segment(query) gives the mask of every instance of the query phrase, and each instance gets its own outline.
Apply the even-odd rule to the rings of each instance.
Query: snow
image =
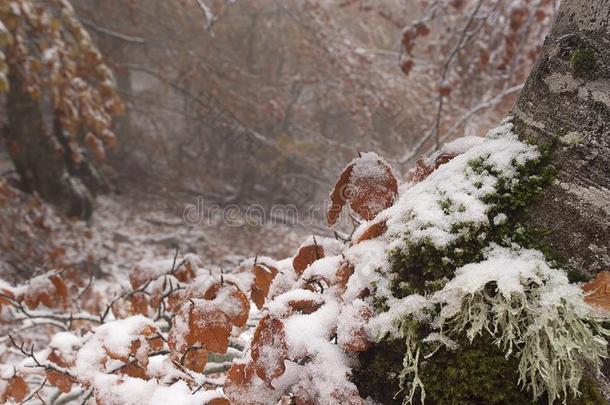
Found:
[[[398,322],[406,317],[417,320],[426,320],[427,316],[425,311],[431,308],[432,304],[427,298],[418,294],[413,294],[400,299],[392,298],[388,301],[389,311],[383,312],[371,319],[368,325],[372,335],[378,338],[388,335],[394,338],[400,337],[400,324]]]
[[[166,405],[169,403],[184,405],[201,405],[215,398],[222,397],[221,391],[208,391],[202,390],[197,393],[193,394],[189,388],[185,381],[180,380],[169,386],[159,385],[156,380],[152,380],[146,381],[141,379],[129,377],[119,377],[114,375],[98,374],[94,380],[96,397],[100,399],[105,405],[138,405],[142,404],[151,405]]]
[[[113,357],[128,358],[130,357],[133,342],[139,341],[140,345],[135,354],[138,361],[146,356],[146,352],[149,346],[143,333],[147,328],[157,329],[153,321],[141,315],[137,315],[132,317],[119,320],[115,320],[99,326],[94,329],[92,334],[85,338],[86,342],[77,354],[75,367],[77,374],[85,379],[93,379],[101,371],[108,370],[112,370],[114,362],[104,360],[111,353]]]
[[[482,201],[483,197],[494,192],[498,178],[487,171],[477,174],[469,167],[469,162],[482,159],[485,165],[490,165],[505,179],[513,179],[516,173],[513,162],[521,164],[540,156],[536,147],[520,142],[512,131],[512,123],[504,123],[501,127],[491,132],[486,140],[477,144],[447,163],[442,165],[425,180],[402,192],[397,203],[383,213],[383,217],[388,219],[388,234],[397,239],[407,236],[411,242],[428,240],[436,246],[442,248],[456,239],[459,235],[451,232],[453,225],[467,223],[475,225],[484,225],[488,223],[487,213],[489,206]],[[447,200],[451,202],[449,212],[445,212],[440,203]]]
[[[295,289],[279,295],[270,302],[266,304],[267,311],[271,314],[278,317],[283,317],[290,314],[292,312],[289,306],[289,303],[295,301],[310,301],[321,304],[323,301],[322,295],[308,290],[300,289]]]
[[[60,332],[55,334],[49,343],[49,347],[52,349],[56,349],[62,353],[71,353],[77,350],[81,347],[83,339],[69,332]]]

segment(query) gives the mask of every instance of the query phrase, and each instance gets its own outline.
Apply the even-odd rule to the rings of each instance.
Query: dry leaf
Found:
[[[584,300],[589,304],[610,311],[610,271],[603,271],[597,274],[594,280],[584,285],[582,288],[586,293]]]
[[[58,275],[47,276],[43,275],[35,278],[30,281],[30,286],[23,296],[24,301],[30,310],[36,309],[41,303],[49,308],[57,308],[59,307],[66,308],[68,301],[68,290],[62,278]]]
[[[62,373],[52,370],[47,371],[47,376],[49,383],[53,385],[58,388],[60,392],[66,393],[70,392],[72,388],[74,381],[68,376]],[[49,355],[47,359],[50,362],[55,364],[60,367],[64,368],[70,366],[60,353],[59,354],[54,348]]]
[[[250,307],[249,301],[246,295],[233,283],[224,281],[226,282],[216,283],[205,291],[204,298],[208,300],[215,300],[219,298],[223,301],[219,303],[232,324],[238,327],[243,327],[246,323],[248,319]]]
[[[318,310],[324,303],[319,301],[311,300],[293,300],[287,303],[292,312],[299,312],[305,314],[310,314]]]
[[[29,390],[28,386],[25,380],[20,375],[16,375],[7,381],[7,387],[5,391],[0,398],[2,404],[10,398],[12,398],[15,402],[19,402],[23,401],[27,394]]]
[[[191,370],[199,373],[203,372],[207,363],[208,357],[208,352],[204,349],[190,349],[186,353],[181,360],[181,364],[185,367]]]
[[[413,180],[416,182],[421,182],[426,178],[440,166],[448,162],[458,155],[455,154],[447,153],[441,153],[435,157],[433,163],[427,163],[427,159],[422,158],[417,160],[416,165],[416,169],[415,174]]]
[[[354,266],[348,261],[342,261],[340,266],[336,273],[336,284],[339,288],[341,292],[345,291],[349,279],[353,274],[355,270]]]
[[[278,271],[275,267],[269,266],[262,264],[256,264],[252,269],[254,276],[254,282],[251,288],[251,298],[259,310],[263,307],[268,294],[270,286]]]
[[[368,226],[364,231],[352,244],[354,245],[359,243],[363,241],[370,240],[378,237],[384,234],[387,230],[387,221],[379,221],[381,222],[376,222]]]
[[[196,346],[200,346],[214,353],[226,353],[228,347],[230,334],[232,326],[230,321],[226,314],[220,310],[210,305],[208,301],[193,299],[184,304],[174,318],[169,337],[169,344],[171,349],[180,353],[185,353],[191,347]]]
[[[348,203],[353,211],[365,220],[371,220],[380,212],[393,204],[398,188],[398,183],[389,165],[374,153],[366,153],[346,167],[331,192],[331,203],[327,215],[327,221],[331,226],[335,223],[344,205]]]
[[[248,394],[252,393],[253,385],[252,387],[253,382],[256,377],[255,366],[251,363],[247,364],[233,364],[227,373],[223,389],[224,394],[226,395],[232,405],[266,405],[258,401],[253,400]]]
[[[295,272],[300,275],[304,272],[307,267],[317,260],[324,257],[324,250],[322,246],[314,243],[314,244],[303,246],[299,249],[296,255],[293,260],[293,267]]]
[[[285,366],[284,361],[288,356],[288,351],[285,339],[284,324],[278,319],[267,315],[261,319],[253,337],[251,345],[253,363],[258,377],[262,379],[270,388],[272,380],[282,375],[285,371]]]

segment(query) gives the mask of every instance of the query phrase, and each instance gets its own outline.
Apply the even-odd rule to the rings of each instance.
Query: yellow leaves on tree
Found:
[[[285,339],[284,324],[278,319],[267,315],[260,320],[251,344],[252,358],[257,376],[262,379],[265,383],[271,387],[271,381],[285,373],[285,367],[284,360],[288,358],[288,350]]]
[[[68,301],[68,290],[62,278],[58,274],[52,275],[42,275],[32,279],[28,288],[23,295],[23,299],[26,305],[32,310],[37,308],[41,303],[49,308],[66,308]]]
[[[366,153],[352,162],[345,168],[330,194],[331,204],[327,213],[327,220],[330,225],[335,224],[345,204],[348,203],[352,211],[365,220],[371,220],[380,212],[393,204],[398,188],[398,183],[389,165],[375,153]]]
[[[585,296],[585,302],[592,305],[610,312],[610,272],[606,271],[603,271],[597,274],[594,280],[584,285],[582,288],[587,294]]]
[[[116,92],[112,72],[102,59],[101,54],[82,25],[69,2],[56,1],[50,2],[39,2],[32,0],[13,0],[0,7],[0,92],[9,91],[8,75],[9,71],[17,76],[25,91],[36,101],[44,94],[48,94],[57,119],[70,138],[63,152],[72,155],[76,163],[82,159],[77,137],[80,129],[86,129],[85,143],[99,159],[105,157],[105,147],[113,147],[115,135],[112,131],[112,116],[121,114],[124,107]]]

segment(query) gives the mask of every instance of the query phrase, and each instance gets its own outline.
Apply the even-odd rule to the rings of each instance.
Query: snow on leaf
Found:
[[[365,229],[353,242],[354,245],[367,240],[373,239],[379,237],[384,234],[387,230],[387,220],[382,220],[384,221],[375,222],[367,227]]]
[[[346,351],[356,353],[368,350],[373,345],[373,340],[367,328],[366,322],[373,316],[373,309],[361,299],[356,299],[343,308],[338,318],[337,333],[337,340],[339,345]]]
[[[74,382],[72,378],[63,373],[53,370],[48,370],[47,373],[48,382],[58,388],[61,392],[66,393],[70,392],[72,388]],[[74,364],[69,364],[58,350],[52,349],[50,353],[47,358],[48,361],[59,366],[60,367],[64,368],[72,366]]]
[[[28,287],[23,295],[23,299],[29,309],[36,309],[41,303],[49,308],[65,308],[68,301],[68,290],[63,280],[59,275],[55,274],[49,275],[48,274],[38,276],[30,280]]]
[[[253,381],[256,377],[255,366],[250,363],[246,364],[233,364],[227,373],[226,379],[224,385],[224,393],[232,404],[237,405],[262,405],[264,403],[251,399],[251,395],[253,388]]]
[[[272,380],[284,374],[286,369],[284,361],[288,356],[288,351],[284,329],[284,325],[282,321],[269,315],[267,315],[260,320],[251,344],[252,358],[255,368],[257,376],[271,386]]]
[[[336,283],[342,293],[346,290],[348,282],[350,278],[354,273],[355,269],[353,265],[349,261],[343,260],[339,268],[336,273]]]
[[[221,308],[229,318],[230,322],[234,325],[242,328],[247,322],[250,308],[250,304],[246,295],[234,283],[225,281],[214,284],[206,290],[204,297],[205,299],[215,301],[219,308]]]
[[[191,346],[200,346],[214,353],[226,353],[228,346],[232,326],[229,317],[221,310],[208,300],[194,299],[190,299],[189,302],[184,303],[172,321],[172,327],[169,337],[169,341],[170,349],[179,353],[185,353]]]
[[[331,202],[327,215],[327,221],[331,226],[336,222],[344,205],[348,203],[353,211],[365,220],[371,220],[380,212],[392,205],[397,194],[398,188],[398,183],[388,163],[375,153],[369,152],[356,159],[345,168],[330,194]]]

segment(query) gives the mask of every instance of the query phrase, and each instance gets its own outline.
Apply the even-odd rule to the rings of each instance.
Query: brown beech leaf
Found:
[[[52,370],[48,370],[47,375],[48,381],[62,392],[67,393],[71,391],[74,381],[70,377],[63,373]],[[57,365],[63,368],[70,366],[60,353],[59,354],[54,348],[50,353],[47,359],[48,361]]]
[[[66,308],[68,301],[68,290],[62,278],[58,275],[53,275],[49,276],[44,275],[33,278],[30,282],[30,286],[23,296],[24,301],[29,309],[36,309],[41,303],[49,308]]]
[[[176,269],[173,274],[180,282],[187,283],[191,281],[195,278],[194,264],[190,260],[186,260],[183,264]]]
[[[134,315],[139,314],[147,316],[148,312],[149,304],[148,296],[143,293],[132,294],[127,300],[129,304],[129,309],[130,315]]]
[[[148,380],[151,378],[147,374],[147,369],[142,366],[138,364],[134,361],[128,363],[122,367],[118,370],[118,374],[135,378],[139,378],[144,380]]]
[[[2,310],[2,305],[7,305],[7,306],[11,305],[11,301],[9,300],[14,300],[15,298],[14,294],[12,292],[5,289],[0,289],[0,310]],[[6,298],[2,297],[4,296],[8,298]]]
[[[205,403],[207,404],[204,405],[231,405],[231,404],[228,399],[224,398],[215,398]]]
[[[442,153],[435,157],[433,163],[428,163],[426,159],[418,159],[416,163],[416,170],[414,178],[414,182],[421,182],[426,178],[440,166],[448,162],[458,155],[455,154],[447,153]]]
[[[354,266],[348,261],[344,259],[341,263],[339,268],[336,273],[336,284],[342,292],[346,289],[349,279],[353,274],[355,270]]]
[[[24,400],[29,390],[28,386],[25,380],[20,375],[16,375],[7,381],[7,387],[4,393],[0,397],[0,403],[6,402],[10,398],[11,398],[18,403]]]
[[[214,353],[226,353],[228,346],[232,325],[227,315],[222,311],[209,304],[209,301],[196,299],[192,299],[184,304],[174,318],[169,337],[170,350],[185,353],[191,346],[200,346]]]
[[[366,351],[372,346],[373,342],[366,328],[366,322],[373,316],[373,311],[371,307],[362,300],[356,300],[342,310],[341,316],[350,320],[337,328],[337,340],[339,344],[345,351],[355,353]]]
[[[185,367],[191,370],[199,373],[203,372],[207,363],[208,357],[208,352],[203,349],[191,349],[181,358],[181,364]]]
[[[374,153],[366,153],[345,168],[331,193],[331,203],[327,215],[328,225],[334,225],[343,207],[347,202],[355,213],[365,220],[371,220],[380,212],[392,205],[397,194],[398,188],[398,183],[389,165]]]
[[[359,243],[363,241],[370,240],[378,237],[384,234],[387,230],[387,221],[379,221],[381,222],[376,222],[368,226],[363,232],[352,244],[354,245]]]
[[[349,186],[349,181],[353,168],[354,164],[350,164],[344,169],[336,183],[330,195],[331,201],[327,215],[327,221],[329,225],[333,225],[338,218],[344,206],[347,201],[346,192]]]
[[[256,376],[255,366],[251,363],[246,364],[233,364],[227,373],[223,389],[224,393],[227,397],[232,405],[263,405],[262,403],[252,399],[247,395],[253,391],[251,391],[253,382]]]
[[[284,326],[281,320],[267,315],[261,319],[253,337],[251,345],[253,363],[258,377],[261,378],[270,388],[272,380],[284,374],[285,370],[284,360],[288,358],[288,349],[286,344]]]
[[[603,309],[610,312],[610,271],[603,271],[597,274],[594,280],[584,285],[582,288],[586,293],[584,300],[589,304]]]
[[[268,294],[270,286],[278,271],[275,267],[266,265],[262,264],[257,264],[251,269],[254,274],[254,282],[251,288],[251,296],[252,300],[256,305],[259,310],[263,307]]]
[[[103,348],[109,358],[123,362],[126,365],[135,359],[135,361],[139,367],[146,368],[149,362],[148,355],[150,352],[161,350],[164,346],[163,341],[160,337],[160,331],[156,326],[150,325],[146,325],[135,334],[130,337],[127,353],[123,353],[124,348],[121,348],[119,353],[116,348],[111,348],[104,344]]]
[[[318,310],[324,303],[319,301],[303,299],[304,300],[292,300],[287,304],[291,311],[295,312],[299,312],[305,314],[310,314]]]
[[[250,305],[248,298],[234,283],[225,281],[224,282],[215,284],[208,288],[204,294],[204,299],[211,300],[220,300],[219,304],[227,315],[232,324],[239,327],[243,327],[246,323],[249,315]]]
[[[324,250],[322,246],[315,243],[314,244],[302,246],[298,251],[296,255],[293,260],[293,267],[295,272],[300,275],[304,272],[307,267],[317,260],[324,257]]]

